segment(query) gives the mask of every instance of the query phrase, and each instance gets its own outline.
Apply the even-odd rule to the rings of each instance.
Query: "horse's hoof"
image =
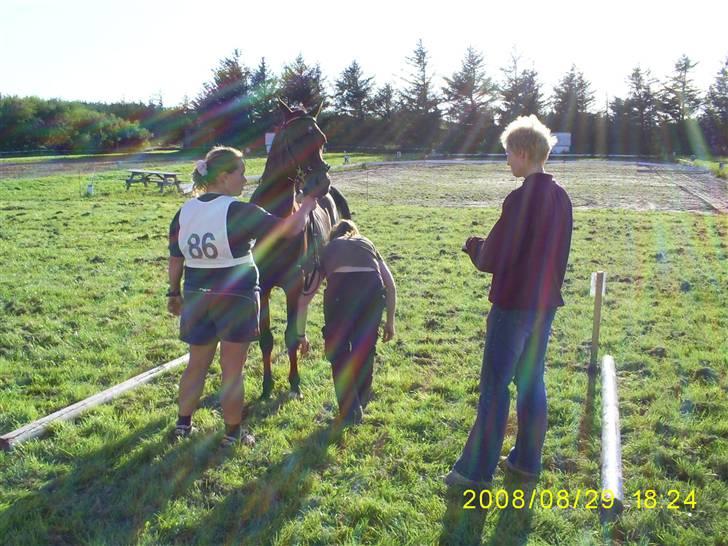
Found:
[[[296,376],[291,380],[289,381],[290,385],[290,389],[289,398],[292,399],[296,399],[300,400],[303,399],[303,395],[301,391],[300,384],[300,376]]]

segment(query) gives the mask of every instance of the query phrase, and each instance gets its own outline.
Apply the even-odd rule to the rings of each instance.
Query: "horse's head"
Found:
[[[278,216],[285,216],[291,213],[297,184],[310,183],[316,185],[319,180],[325,185],[330,182],[328,175],[329,166],[323,159],[323,147],[328,140],[317,124],[317,117],[321,109],[321,104],[314,115],[301,108],[293,109],[279,99],[279,108],[283,115],[284,121],[274,139],[258,189],[253,198],[254,202]]]
[[[295,163],[297,169],[301,169],[305,173],[321,170],[326,166],[322,156],[323,148],[327,141],[326,137],[317,124],[317,118],[323,104],[320,104],[316,114],[312,115],[301,108],[292,109],[283,102],[279,100],[279,106],[284,118],[284,122],[278,137],[286,147],[290,157]]]

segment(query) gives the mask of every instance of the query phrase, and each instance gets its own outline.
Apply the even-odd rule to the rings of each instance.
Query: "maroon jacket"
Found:
[[[572,204],[566,191],[554,181],[552,175],[544,173],[535,173],[526,178],[521,187],[510,193],[503,202],[501,215],[486,239],[471,236],[466,243],[466,250],[475,266],[481,271],[494,274],[488,300],[504,309],[547,309],[564,305],[561,293],[570,247],[572,228]]]

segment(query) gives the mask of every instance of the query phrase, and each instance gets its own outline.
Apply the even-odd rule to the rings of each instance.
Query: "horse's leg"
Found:
[[[287,286],[286,293],[287,315],[287,325],[285,335],[285,339],[290,363],[289,376],[290,389],[298,398],[302,398],[300,387],[300,378],[298,370],[298,355],[297,353],[299,344],[298,331],[298,307],[302,292],[303,280],[302,275],[296,275],[296,278]]]
[[[270,291],[261,293],[260,301],[260,334],[259,343],[262,354],[264,369],[262,397],[267,398],[271,395],[273,388],[273,381],[271,365],[271,358],[274,341],[270,325],[270,307],[269,305]]]

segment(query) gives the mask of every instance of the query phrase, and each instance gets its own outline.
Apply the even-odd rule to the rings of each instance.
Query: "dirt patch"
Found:
[[[715,177],[703,169],[673,164],[657,164],[620,161],[594,160],[562,161],[554,160],[547,164],[547,169],[569,193],[576,209],[608,208],[639,210],[714,212],[718,209],[728,210],[728,193],[726,182]],[[380,165],[332,173],[333,183],[347,196],[374,203],[415,204],[435,206],[482,207],[500,207],[505,196],[521,184],[511,174],[504,162],[489,161],[476,164],[429,164],[424,162],[404,165]]]
[[[606,208],[665,211],[728,212],[728,184],[704,169],[684,165],[608,160],[560,160],[554,157],[546,167],[570,194],[574,207],[578,209]],[[520,185],[502,159],[477,162],[414,162],[360,166],[331,172],[333,182],[346,196],[377,204],[414,204],[430,206],[483,207],[500,207],[505,196]],[[151,157],[142,154],[134,156],[67,159],[28,162],[0,161],[0,181],[10,178],[44,177],[52,175],[111,171],[148,167],[150,163],[175,162],[180,158]]]

